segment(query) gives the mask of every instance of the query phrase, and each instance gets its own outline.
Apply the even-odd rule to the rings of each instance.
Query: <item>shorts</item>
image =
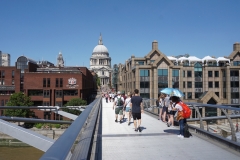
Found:
[[[141,113],[132,113],[133,120],[137,120],[136,119],[140,120],[141,118]]]
[[[126,107],[125,111],[128,112],[130,111],[130,107]]]
[[[165,106],[163,106],[162,111],[163,114],[164,112],[168,113],[168,108]]]
[[[123,115],[123,107],[117,107],[119,108],[115,108],[115,114]]]
[[[171,115],[175,115],[176,111],[171,110],[169,113]]]

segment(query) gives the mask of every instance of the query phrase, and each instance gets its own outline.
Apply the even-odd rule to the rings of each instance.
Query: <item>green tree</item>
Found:
[[[72,99],[64,105],[65,107],[68,106],[83,106],[87,105],[87,102],[86,101],[81,99],[82,98],[74,98]],[[81,111],[79,110],[65,108],[64,107],[63,111],[76,115],[80,115],[81,113]]]
[[[100,85],[100,79],[97,74],[95,74],[96,78],[96,81],[97,87],[100,87],[101,83]]]
[[[13,93],[15,94],[11,95],[10,99],[7,103],[6,105],[9,106],[31,106],[33,105],[33,101],[32,103],[31,98],[25,95],[23,94],[25,93],[19,92],[17,93]],[[27,117],[27,118],[31,116],[33,112],[29,109],[7,109],[5,110],[5,114],[6,116],[21,117]]]

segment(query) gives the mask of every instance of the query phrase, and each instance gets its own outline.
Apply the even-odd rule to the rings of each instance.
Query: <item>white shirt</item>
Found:
[[[181,105],[177,104],[176,103],[175,107],[178,111],[182,111],[183,110]]]
[[[130,97],[125,100],[126,107],[130,107],[131,98]]]
[[[170,97],[165,97],[163,100],[161,97],[160,102],[159,104],[162,106],[165,106],[168,107],[170,103]],[[164,105],[164,104],[165,104],[166,105]]]

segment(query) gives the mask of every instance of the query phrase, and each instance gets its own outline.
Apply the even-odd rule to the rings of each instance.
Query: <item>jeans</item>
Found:
[[[184,133],[184,124],[185,120],[184,119],[180,119],[182,120],[179,120],[180,131],[180,135],[182,135],[183,137]]]

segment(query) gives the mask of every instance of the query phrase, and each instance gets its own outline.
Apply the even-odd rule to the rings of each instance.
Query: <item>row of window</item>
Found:
[[[63,87],[63,78],[56,78],[55,81],[55,87]],[[51,83],[50,78],[43,78],[43,87],[50,87],[51,85]]]
[[[51,90],[28,90],[28,96],[39,96],[50,97],[51,93]],[[57,97],[68,96],[77,96],[78,94],[78,90],[56,90],[55,92],[55,96]]]

